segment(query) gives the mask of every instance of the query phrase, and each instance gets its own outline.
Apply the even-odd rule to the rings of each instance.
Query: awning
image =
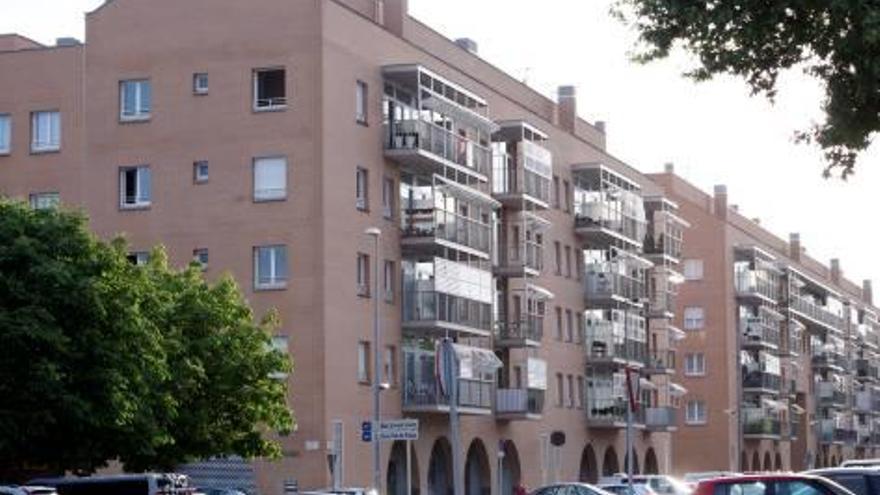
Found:
[[[687,389],[681,385],[676,383],[669,383],[669,392],[671,396],[677,397],[681,397],[687,394]]]
[[[477,378],[482,374],[492,374],[502,367],[503,363],[491,350],[468,346],[453,344],[452,345],[459,363],[459,376],[466,379]]]
[[[649,391],[657,390],[657,385],[655,384],[650,380],[646,378],[640,378],[639,381],[640,389],[643,390],[651,390]]]

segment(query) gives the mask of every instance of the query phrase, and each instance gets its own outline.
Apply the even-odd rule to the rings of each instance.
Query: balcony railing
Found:
[[[509,341],[514,340],[518,341],[527,340],[536,342],[540,342],[543,337],[543,333],[544,317],[539,315],[531,315],[524,318],[502,324],[499,329],[499,339],[503,341]]]
[[[746,347],[750,346],[754,346],[778,348],[780,344],[780,330],[768,321],[759,317],[755,318],[753,317],[740,322],[740,328],[742,339],[742,345]]]
[[[646,238],[643,248],[644,253],[648,255],[664,255],[671,258],[680,259],[682,255],[682,240],[674,238],[670,243],[669,238],[666,234],[661,233],[656,238],[649,236]]]
[[[627,403],[624,399],[614,398],[594,398],[587,400],[586,407],[586,411],[588,423],[592,426],[610,425],[611,426],[621,426],[627,422]],[[645,408],[640,408],[633,412],[633,422],[637,424],[645,424]]]
[[[514,158],[504,153],[496,153],[493,158],[493,195],[526,195],[543,203],[550,203],[550,196],[551,180],[529,169],[519,166]]]
[[[645,365],[649,372],[664,372],[667,370],[674,370],[676,365],[676,354],[674,350],[657,350],[655,349],[648,352],[648,353]]]
[[[521,389],[498,389],[496,399],[495,406],[496,414],[501,415],[541,415],[544,408],[545,391],[541,390]]]
[[[439,125],[421,120],[411,119],[409,120],[398,120],[391,123],[388,129],[390,134],[386,140],[386,149],[391,150],[420,150],[434,155],[442,159],[488,177],[492,156],[491,149],[453,132]]]
[[[821,381],[816,384],[816,389],[820,404],[828,406],[845,407],[847,403],[847,393],[837,383],[826,381]]]
[[[449,406],[449,397],[441,393],[436,380],[425,381],[407,385],[404,390],[403,408],[417,408]],[[493,392],[494,386],[492,382],[486,382],[461,378],[458,383],[459,399],[459,406],[468,408],[491,409],[493,405]]]
[[[854,409],[857,411],[867,413],[880,412],[880,393],[873,390],[863,390],[855,392]]]
[[[608,321],[591,321],[587,328],[585,338],[585,349],[588,360],[598,361],[612,359],[632,361],[643,364],[647,358],[647,342],[640,340],[635,340],[627,335],[626,330],[622,324],[615,323]]]
[[[766,436],[781,436],[781,422],[778,417],[775,417],[769,414],[764,410],[759,408],[745,408],[743,411],[743,432],[745,435]]]
[[[650,407],[645,409],[645,424],[650,429],[664,429],[676,426],[676,410],[671,407]]]
[[[489,332],[492,327],[492,310],[491,305],[435,291],[408,290],[404,292],[403,324],[411,323],[442,322]]]
[[[802,296],[795,295],[791,297],[790,304],[790,308],[804,315],[813,320],[838,330],[842,330],[843,325],[843,321],[841,317],[818,305],[811,300]]]
[[[441,209],[435,208],[432,200],[413,202],[413,207],[405,210],[404,215],[402,234],[403,238],[435,238],[469,247],[476,250],[489,253],[491,244],[491,226],[471,218]]]
[[[751,270],[740,270],[735,275],[735,285],[738,296],[757,296],[776,301],[778,297],[779,284],[765,274],[759,271]]]
[[[844,369],[848,367],[847,359],[841,353],[826,351],[818,350],[820,351],[814,351],[812,357],[812,363],[815,368],[822,368],[831,367]]]
[[[856,378],[863,380],[880,380],[880,368],[876,365],[872,364],[870,360],[862,358],[855,360]]]
[[[781,387],[781,376],[761,371],[744,371],[743,376],[743,388],[750,389],[758,389],[778,392]]]
[[[855,430],[843,426],[833,419],[825,419],[820,421],[819,426],[820,431],[819,434],[820,441],[826,443],[853,443],[857,440],[857,435]]]
[[[626,264],[622,266],[615,262],[610,262],[591,265],[586,268],[585,282],[586,286],[586,295],[588,299],[606,299],[618,298],[636,302],[643,301],[646,297],[645,278],[629,276]]]
[[[499,266],[510,268],[524,268],[540,272],[543,270],[544,264],[543,260],[544,254],[544,250],[543,245],[535,242],[527,242],[522,245],[510,246],[505,250],[502,250],[502,257],[499,261]]]

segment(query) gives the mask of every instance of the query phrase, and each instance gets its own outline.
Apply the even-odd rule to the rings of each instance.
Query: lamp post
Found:
[[[374,244],[374,250],[373,305],[373,380],[372,388],[373,394],[373,434],[372,438],[373,462],[373,485],[377,493],[381,493],[381,445],[379,436],[380,432],[380,398],[381,390],[380,367],[381,363],[380,350],[379,288],[379,242],[381,234],[381,230],[372,226],[365,231],[366,235],[373,238]]]

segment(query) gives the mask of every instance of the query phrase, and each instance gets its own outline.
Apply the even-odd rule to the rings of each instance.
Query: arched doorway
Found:
[[[761,462],[759,453],[756,450],[753,454],[751,467],[752,471],[756,472],[761,470]]]
[[[612,476],[620,471],[617,454],[613,446],[609,446],[606,450],[603,458],[602,471],[603,476]]]
[[[429,462],[428,481],[428,489],[429,495],[444,495],[452,491],[452,463],[451,448],[449,442],[442,437],[435,441],[431,453],[431,457]]]
[[[659,468],[657,458],[654,449],[651,447],[649,447],[646,452],[645,456],[644,467],[644,474],[648,475],[655,474],[659,474]]]
[[[579,477],[579,481],[594,484],[598,482],[598,474],[597,461],[594,450],[591,445],[587,445],[583,450],[580,463]]]
[[[631,453],[631,457],[624,456],[623,462],[624,466],[624,472],[628,474],[629,468],[629,459],[631,458],[633,461],[633,474],[640,474],[639,465],[639,460],[638,455],[634,447]]]
[[[782,457],[781,457],[780,453],[777,452],[775,458],[775,470],[778,471],[782,471],[783,469]]]
[[[749,470],[748,461],[748,457],[745,451],[743,451],[742,453],[741,451],[740,467],[740,471],[743,472],[748,472]]]
[[[502,481],[501,492],[502,495],[512,495],[514,487],[521,483],[521,469],[518,451],[515,445],[512,441],[507,441],[503,443],[504,455],[502,459],[502,472],[501,477]]]
[[[480,439],[474,439],[468,450],[465,467],[465,495],[489,495],[491,488],[491,479],[489,462],[485,447]]]
[[[773,470],[771,456],[770,452],[765,452],[764,456],[763,469],[765,472],[769,472]]]
[[[392,445],[391,454],[389,460],[386,482],[387,492],[388,495],[407,495],[406,486],[406,442],[401,441],[397,441]],[[418,475],[419,471],[416,456],[415,449],[411,447],[410,469],[413,492],[418,493],[420,485]]]

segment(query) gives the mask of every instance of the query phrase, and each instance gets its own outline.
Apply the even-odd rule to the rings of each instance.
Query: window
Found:
[[[571,279],[572,275],[572,271],[571,258],[572,251],[570,246],[565,246],[565,263],[566,277]]]
[[[201,266],[202,270],[206,270],[208,266],[209,256],[209,252],[207,248],[198,248],[193,250],[193,260]]]
[[[365,168],[357,167],[356,172],[356,208],[359,210],[364,211],[368,210],[368,192],[369,188],[368,179],[368,172]]]
[[[10,114],[0,114],[0,154],[9,154],[11,151],[11,130],[12,124]]]
[[[362,81],[357,81],[356,86],[356,121],[361,124],[367,124],[368,92],[368,85]]]
[[[203,160],[194,162],[193,167],[193,177],[194,183],[199,184],[207,183],[209,179],[209,162]]]
[[[577,376],[577,408],[583,408],[585,403],[584,400],[584,378],[581,376]]]
[[[60,111],[41,111],[32,113],[31,144],[31,151],[35,153],[46,152],[60,151],[61,133]]]
[[[287,101],[286,92],[286,71],[282,68],[272,68],[268,69],[259,69],[254,71],[254,111],[265,111],[280,110],[286,108]]]
[[[564,392],[563,375],[560,373],[556,373],[556,389],[557,407],[563,407],[564,403]]]
[[[557,306],[555,309],[556,317],[556,340],[562,341],[563,335],[562,308]]]
[[[394,303],[395,283],[395,262],[387,259],[384,264],[383,285],[385,300],[390,303]]]
[[[570,191],[570,186],[568,180],[563,180],[563,206],[565,212],[571,212]]]
[[[582,313],[578,313],[576,316],[576,320],[577,330],[575,334],[575,342],[579,344],[584,342],[585,333],[584,322],[584,318]]]
[[[686,411],[686,418],[685,420],[687,424],[705,424],[707,421],[706,405],[704,401],[693,400],[687,402]]]
[[[574,408],[576,404],[575,400],[574,379],[573,375],[567,375],[568,395],[568,408]]]
[[[128,254],[127,258],[129,262],[137,266],[141,266],[146,265],[149,260],[150,253],[145,251],[140,251],[138,252],[132,252]]]
[[[765,495],[769,491],[770,483],[763,481],[745,481],[741,482],[717,484],[712,495]],[[819,495],[809,491],[800,495]],[[777,488],[781,488],[782,483],[775,483]],[[775,490],[776,495],[783,495],[779,490]]]
[[[689,353],[685,355],[685,366],[684,373],[688,376],[702,376],[706,374],[705,359],[705,355],[702,353]]]
[[[123,121],[139,121],[148,120],[151,115],[152,96],[151,83],[149,80],[128,80],[120,82],[120,119]]]
[[[369,297],[370,285],[369,281],[370,275],[370,262],[369,255],[361,253],[357,253],[357,260],[356,276],[357,288],[357,295],[363,297]]]
[[[287,196],[287,159],[283,157],[264,157],[254,159],[253,165],[254,171],[254,201],[274,201],[285,200]]]
[[[562,275],[562,264],[561,245],[559,241],[554,241],[555,260],[556,264],[556,275]]]
[[[703,264],[703,260],[699,259],[689,259],[684,261],[683,269],[684,273],[685,280],[699,280],[703,279],[704,268]]]
[[[853,493],[873,493],[869,486],[869,482],[867,477],[860,473],[853,474],[843,473],[835,473],[824,473],[822,476],[831,480],[839,484],[848,489]],[[872,476],[875,485],[879,481],[876,476]]]
[[[394,216],[395,202],[396,193],[395,188],[395,182],[393,178],[387,177],[383,181],[382,197],[383,215],[384,219],[392,220]]]
[[[704,308],[700,307],[686,307],[684,310],[684,330],[698,330],[704,328]]]
[[[209,90],[209,78],[207,73],[195,73],[193,76],[193,90],[194,94],[199,95],[204,95],[208,94]]]
[[[583,252],[575,246],[574,252],[575,264],[575,276],[578,281],[582,280],[584,268],[583,270]]]
[[[393,346],[387,346],[385,351],[383,367],[384,377],[384,382],[392,386],[397,385],[396,358],[396,348]]]
[[[57,192],[46,192],[42,193],[34,193],[29,196],[30,207],[36,210],[40,210],[56,208],[60,203],[60,194]]]
[[[573,315],[570,309],[565,309],[566,323],[566,342],[573,342],[573,335],[574,331],[573,326]]]
[[[273,350],[282,354],[286,357],[289,355],[289,338],[284,335],[276,335],[272,337],[271,345]],[[288,374],[284,372],[273,372],[269,377],[277,380],[287,380]]]
[[[358,366],[357,371],[357,377],[359,382],[363,384],[370,384],[370,343],[362,341],[358,343],[357,354],[357,362]]]
[[[255,288],[258,290],[266,290],[283,289],[287,286],[288,272],[287,251],[286,246],[280,245],[266,246],[256,247],[254,251],[255,277]]]
[[[120,168],[120,206],[125,209],[145,208],[151,206],[151,170],[149,166],[126,167]]]
[[[553,178],[553,204],[554,208],[559,209],[561,204],[560,197],[560,186],[559,177],[554,175]]]

